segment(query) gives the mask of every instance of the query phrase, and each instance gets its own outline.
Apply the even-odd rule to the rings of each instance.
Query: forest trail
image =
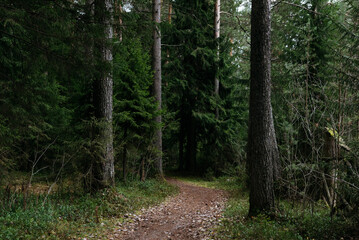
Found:
[[[201,239],[212,239],[213,235],[213,228],[219,223],[226,199],[226,192],[220,190],[201,187],[189,184],[176,179],[167,179],[168,182],[179,187],[180,193],[175,196],[170,198],[161,204],[142,211],[141,215],[128,215],[129,220],[117,229],[115,231],[113,239],[140,240],[154,240],[173,239],[178,240]]]

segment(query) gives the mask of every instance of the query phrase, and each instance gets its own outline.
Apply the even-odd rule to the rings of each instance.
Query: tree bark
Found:
[[[215,12],[214,31],[214,36],[215,40],[218,40],[220,36],[220,0],[216,0],[215,5]],[[214,92],[217,99],[218,101],[219,95],[219,85],[218,70],[218,66],[216,67],[215,82],[215,90]],[[217,57],[217,62],[219,59],[219,45],[217,42],[217,53],[216,51]],[[216,116],[217,120],[219,116],[219,110],[217,106],[216,108]]]
[[[125,129],[124,132],[124,139],[125,143],[123,149],[122,164],[123,162],[123,177],[125,184],[127,180],[127,129]]]
[[[276,167],[279,157],[274,127],[271,102],[271,45],[270,32],[271,28],[270,17],[270,0],[252,0],[251,31],[251,59],[250,82],[249,128],[248,139],[248,148],[247,159],[249,167],[250,183],[250,203],[249,216],[254,216],[260,213],[269,213],[275,208],[274,195],[274,178],[277,173]]]
[[[172,5],[170,1],[168,11],[168,23],[171,24],[172,16]],[[166,64],[170,63],[169,62],[170,53],[169,55],[169,50],[167,47],[167,49],[166,53],[167,51],[166,58],[167,56]]]
[[[122,6],[122,1],[120,1],[119,4],[119,27],[118,38],[121,43],[123,39],[122,29],[123,27],[122,14],[123,11]]]
[[[161,5],[161,0],[153,0],[153,20],[154,24],[153,35],[153,58],[154,82],[154,96],[156,101],[158,105],[158,111],[161,111],[161,106],[162,102],[161,95],[162,92],[161,87],[161,40],[159,24],[160,23]],[[162,118],[160,114],[154,118],[157,125],[158,123],[158,128],[155,133],[155,137],[154,142],[157,151],[158,151],[155,163],[157,171],[160,176],[163,176],[162,163],[162,127],[161,129]]]
[[[179,165],[178,169],[179,171],[183,171],[184,169],[184,154],[185,128],[185,116],[183,102],[183,97],[180,111],[180,120],[179,139]]]
[[[100,52],[102,62],[107,66],[105,67],[100,66],[98,70],[99,74],[94,81],[94,99],[95,117],[99,122],[98,131],[99,137],[102,147],[101,158],[99,162],[101,164],[96,164],[95,168],[101,168],[99,169],[94,169],[95,173],[95,177],[98,182],[97,186],[101,188],[113,185],[115,180],[114,175],[114,163],[113,140],[112,113],[113,109],[113,104],[112,100],[113,94],[113,80],[111,70],[112,54],[111,41],[113,37],[112,16],[113,7],[111,0],[95,0],[95,18],[102,24],[104,32],[104,39],[99,40],[96,44]]]

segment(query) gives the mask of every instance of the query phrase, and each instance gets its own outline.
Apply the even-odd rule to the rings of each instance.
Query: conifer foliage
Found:
[[[345,218],[353,223],[358,223],[359,175],[359,124],[358,109],[359,6],[357,0],[288,0],[284,1],[196,0],[75,0],[1,0],[0,5],[0,185],[6,185],[4,178],[19,171],[26,174],[29,187],[35,175],[41,175],[48,182],[59,182],[65,179],[80,185],[83,191],[95,193],[111,186],[118,180],[146,179],[173,170],[205,176],[209,179],[223,175],[230,175],[250,184],[250,215],[275,212],[275,196],[300,202],[304,207],[318,203],[327,207],[331,215]]]

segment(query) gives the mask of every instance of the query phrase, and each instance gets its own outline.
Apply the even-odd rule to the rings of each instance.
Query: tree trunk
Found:
[[[127,129],[125,129],[124,132],[124,139],[125,143],[123,149],[122,164],[123,162],[123,177],[125,184],[127,180],[127,142],[126,144],[127,140]]]
[[[112,0],[106,0],[105,1],[97,0],[95,3],[95,18],[102,24],[104,32],[104,39],[102,39],[96,43],[97,47],[100,52],[102,62],[106,65],[106,67],[100,66],[98,70],[99,74],[94,81],[94,98],[95,118],[99,121],[98,128],[98,134],[102,147],[99,164],[95,164],[95,172],[94,176],[98,182],[98,187],[100,188],[109,186],[114,184],[115,179],[114,176],[114,163],[112,118],[113,104],[112,100],[113,92],[113,82],[111,70],[112,55],[111,42],[113,36],[112,19]]]
[[[185,131],[185,121],[184,117],[185,117],[183,104],[184,104],[182,99],[182,101],[180,113],[180,120],[179,145],[179,166],[178,170],[181,171],[185,170],[184,169],[184,149]]]
[[[153,20],[154,24],[153,35],[153,58],[154,81],[154,96],[156,101],[158,105],[158,111],[160,111],[162,102],[161,97],[161,91],[162,93],[161,86],[161,40],[159,24],[160,23],[161,5],[161,0],[153,0]],[[162,163],[162,130],[161,126],[162,120],[161,114],[155,117],[155,121],[158,125],[158,129],[156,130],[155,135],[154,143],[157,151],[158,151],[155,162],[157,171],[160,176],[163,176]]]
[[[171,24],[172,16],[172,5],[170,1],[168,11],[168,23]],[[166,54],[167,52],[166,57],[167,57],[166,64],[170,63],[169,62],[170,52],[169,54],[169,50],[167,47]]]
[[[186,160],[185,169],[188,171],[195,172],[196,170],[196,163],[197,145],[196,130],[194,116],[193,118],[192,113],[189,113],[187,124],[189,124],[186,126],[187,132],[186,130],[187,136],[186,155]]]
[[[214,37],[218,42],[218,40],[220,36],[220,0],[216,0],[215,5],[215,12],[214,31]],[[217,103],[218,105],[219,91],[219,87],[218,70],[218,66],[216,67],[215,80],[215,90],[214,92],[217,99]],[[219,60],[219,45],[217,42],[217,61]],[[219,116],[219,110],[217,106],[216,108],[216,116],[217,120]]]
[[[252,0],[251,31],[251,50],[250,91],[248,147],[247,161],[249,165],[250,185],[250,203],[249,216],[253,216],[262,213],[269,213],[275,208],[274,195],[274,177],[276,173],[276,167],[279,157],[274,127],[271,102],[271,55],[270,32],[271,28],[270,17],[270,0]]]
[[[172,14],[172,5],[170,1],[168,11],[168,20],[169,24],[171,24]]]
[[[146,177],[145,170],[145,157],[142,157],[141,161],[140,170],[140,181],[144,182],[145,180],[145,175]]]
[[[123,10],[122,9],[122,1],[120,1],[119,4],[119,27],[118,38],[121,43],[123,39],[122,29],[123,27],[122,14]]]

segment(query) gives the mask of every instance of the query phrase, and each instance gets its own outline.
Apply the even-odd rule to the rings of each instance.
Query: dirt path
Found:
[[[175,179],[167,179],[170,183],[176,185],[180,188],[180,192],[177,196],[170,198],[162,204],[145,210],[139,215],[128,215],[129,220],[115,231],[115,235],[113,239],[154,240],[172,239],[176,240],[199,239],[211,239],[213,227],[217,224],[221,216],[223,207],[226,200],[226,193],[220,190],[205,188],[191,185]]]

